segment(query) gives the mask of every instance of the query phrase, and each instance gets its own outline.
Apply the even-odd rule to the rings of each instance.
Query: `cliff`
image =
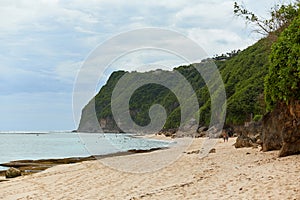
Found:
[[[279,156],[285,156],[300,153],[300,101],[293,101],[288,105],[285,103],[279,103],[273,111],[265,115],[263,120],[262,143],[263,151],[276,150],[280,150]]]
[[[158,70],[144,73],[119,71],[113,72],[107,82],[83,110],[78,131],[85,132],[97,132],[100,130],[99,125],[106,132],[121,132],[114,120],[111,109],[111,98],[114,87],[124,74],[131,74],[135,73],[155,76],[158,74],[168,76],[174,72],[178,72],[183,75],[192,87],[195,92],[192,96],[186,96],[187,100],[196,95],[199,105],[200,110],[194,110],[192,114],[195,116],[200,115],[199,125],[208,125],[210,121],[210,95],[203,79],[194,66],[205,68],[207,64],[212,61],[217,65],[225,85],[227,100],[227,108],[226,125],[240,125],[247,121],[249,121],[252,115],[261,115],[265,113],[265,107],[263,97],[263,86],[264,78],[267,72],[268,58],[271,42],[267,39],[262,39],[255,44],[242,51],[235,52],[234,54],[230,54],[212,59],[207,59],[200,63],[196,63],[192,65],[180,66],[175,68],[171,71]],[[131,97],[129,103],[130,115],[136,124],[141,126],[145,126],[149,124],[150,120],[148,113],[151,106],[155,104],[161,104],[166,110],[167,118],[163,128],[164,131],[169,130],[175,130],[179,127],[181,116],[181,109],[176,95],[167,88],[157,84],[147,84],[137,89]]]

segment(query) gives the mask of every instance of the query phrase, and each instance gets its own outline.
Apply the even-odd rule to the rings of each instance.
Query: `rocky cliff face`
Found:
[[[77,131],[80,132],[100,133],[118,133],[122,132],[117,126],[114,120],[110,117],[105,117],[107,118],[101,118],[98,122],[96,118],[93,120],[91,120],[91,119],[84,122],[81,122],[79,127]]]
[[[279,103],[273,111],[264,116],[263,121],[262,139],[262,143],[263,151],[276,150],[280,150],[279,156],[285,156],[300,153],[300,101],[294,101],[288,105],[284,103]]]
[[[99,132],[116,133],[122,132],[121,131],[117,126],[113,118],[108,116],[108,117],[98,119],[95,109],[95,103],[94,99],[92,99],[83,110],[82,113],[80,123],[77,131],[80,132],[86,132],[95,133]]]
[[[85,107],[82,111],[82,113],[79,126],[77,130],[77,132],[100,132],[101,130],[101,129],[98,122],[95,110],[95,101],[93,98]]]

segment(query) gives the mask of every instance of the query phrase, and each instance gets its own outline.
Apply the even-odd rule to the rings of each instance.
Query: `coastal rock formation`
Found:
[[[288,105],[284,103],[279,103],[273,111],[264,116],[263,121],[262,141],[263,145],[263,151],[276,150],[280,149],[279,156],[286,156],[300,153],[300,101],[293,101]]]
[[[263,118],[263,122],[262,141],[262,150],[265,151],[277,150],[281,149],[282,145],[282,141],[281,132],[283,126],[282,121],[283,121],[283,117],[280,110],[276,109],[271,113],[267,113]]]
[[[204,126],[200,127],[198,127],[197,132],[198,137],[206,137],[207,133],[206,132],[208,129],[208,127]]]
[[[239,137],[241,135],[246,136],[252,138],[254,138],[258,136],[256,135],[261,135],[262,131],[262,122],[260,121],[256,122],[251,122],[246,126],[233,126],[234,132],[238,134]]]
[[[5,174],[6,178],[14,178],[20,176],[21,176],[21,171],[18,169],[12,167],[8,169]]]
[[[238,133],[238,137],[235,144],[233,145],[237,148],[248,147],[259,147],[257,146],[261,144],[262,125],[262,123],[260,122],[250,122],[247,127],[243,126],[235,127],[235,132]]]
[[[255,142],[254,140],[249,137],[242,135],[238,137],[235,144],[234,143],[235,148],[251,147],[254,147],[256,143]]]
[[[109,117],[98,119],[95,109],[95,99],[91,100],[83,110],[81,119],[77,132],[89,132],[93,133],[100,132],[111,132],[115,133],[122,132],[117,126],[115,122],[112,117]]]
[[[80,122],[77,132],[101,132],[101,128],[97,119],[95,108],[95,101],[93,98],[85,107],[82,111],[81,119]]]

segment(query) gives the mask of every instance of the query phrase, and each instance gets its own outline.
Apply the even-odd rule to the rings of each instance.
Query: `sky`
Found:
[[[182,34],[195,42],[203,48],[208,56],[224,53],[238,49],[243,49],[257,41],[261,36],[251,32],[251,26],[245,24],[243,20],[233,15],[233,7],[234,1],[212,0],[163,0],[159,1],[123,0],[0,0],[0,7],[0,102],[0,131],[36,131],[59,130],[74,130],[79,125],[74,122],[81,116],[73,116],[72,100],[74,85],[77,75],[85,60],[97,46],[119,34],[137,29],[153,27],[171,30]],[[243,0],[238,2],[259,15],[267,18],[269,9],[279,1],[271,0],[255,1],[251,0]],[[117,62],[121,66],[113,69],[120,69],[131,70],[130,65],[145,66],[149,61],[141,54],[129,61],[125,59]],[[168,68],[181,64],[170,59]],[[166,65],[166,58],[161,61]],[[99,88],[105,82],[100,82]],[[109,76],[110,70],[105,76]],[[281,0],[280,2],[290,2]],[[126,62],[131,64],[126,66]]]

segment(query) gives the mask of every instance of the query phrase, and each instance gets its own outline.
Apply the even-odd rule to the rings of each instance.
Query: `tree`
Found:
[[[273,44],[270,56],[270,61],[269,72],[265,79],[265,97],[267,105],[267,109],[270,110],[274,107],[277,102],[285,102],[288,104],[292,101],[300,99],[300,62],[299,58],[300,46],[300,13],[298,8],[298,15],[292,22],[280,35],[277,41]]]
[[[299,5],[299,0],[298,1],[298,3],[293,5],[294,4],[284,5],[276,5],[271,9],[270,13],[271,17],[270,19],[266,19],[258,17],[256,14],[248,10],[243,6],[242,5],[238,5],[236,1],[234,4],[234,13],[236,16],[243,17],[246,21],[247,24],[251,23],[255,25],[257,27],[253,30],[258,33],[266,36],[272,33],[279,33],[288,26],[293,19],[297,16],[297,12]]]

